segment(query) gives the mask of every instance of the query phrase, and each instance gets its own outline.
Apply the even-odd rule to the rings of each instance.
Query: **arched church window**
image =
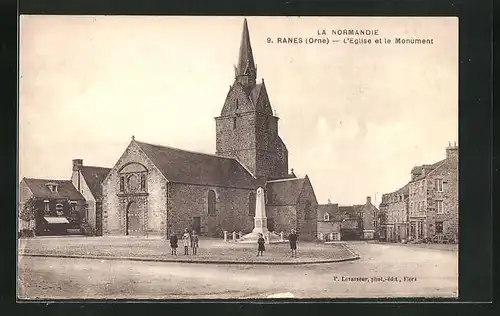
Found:
[[[252,191],[249,195],[249,208],[248,215],[251,216],[255,216],[256,204],[256,194],[253,192]]]
[[[208,215],[212,215],[212,216],[216,215],[216,195],[214,190],[209,190],[208,193]]]
[[[304,220],[308,220],[311,219],[311,202],[308,200],[305,201],[304,212]]]
[[[120,188],[120,192],[124,192],[124,185],[125,181],[124,176],[121,176],[120,178],[120,182],[119,184]]]

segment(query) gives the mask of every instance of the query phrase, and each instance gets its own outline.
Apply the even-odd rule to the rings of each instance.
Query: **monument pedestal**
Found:
[[[257,190],[256,199],[256,207],[254,221],[254,228],[251,233],[245,235],[240,237],[239,242],[242,243],[257,243],[261,233],[267,244],[272,243],[276,243],[285,242],[280,236],[274,233],[268,231],[267,226],[267,219],[265,209],[264,191],[260,186]]]

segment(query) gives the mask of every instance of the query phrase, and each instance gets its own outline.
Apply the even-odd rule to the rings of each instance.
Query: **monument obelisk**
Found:
[[[265,200],[264,191],[260,186],[256,193],[256,206],[254,220],[254,227],[251,233],[248,234],[241,237],[239,241],[243,243],[256,243],[258,239],[261,233],[268,243],[278,242],[282,242],[277,234],[269,232],[267,228],[267,220],[265,206]]]

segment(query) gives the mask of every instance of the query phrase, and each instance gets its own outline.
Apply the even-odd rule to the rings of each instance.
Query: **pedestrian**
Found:
[[[263,252],[265,251],[265,241],[262,233],[259,233],[259,237],[257,242],[258,244],[258,252],[257,256],[263,256]]]
[[[184,253],[184,255],[189,255],[189,248],[191,245],[191,237],[189,233],[189,231],[186,227],[183,237]]]
[[[288,238],[290,245],[290,246],[292,253],[292,257],[296,257],[297,242],[297,238],[296,231],[293,229],[292,229],[290,234],[289,234]]]
[[[199,239],[198,236],[195,231],[193,231],[191,237],[191,242],[192,254],[195,255],[197,254],[198,244]]]
[[[176,236],[175,232],[172,232],[171,236],[170,237],[170,243],[171,251],[171,255],[177,255],[178,239],[177,234]]]

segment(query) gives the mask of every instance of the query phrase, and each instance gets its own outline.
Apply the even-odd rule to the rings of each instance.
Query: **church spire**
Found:
[[[257,71],[254,60],[251,46],[249,33],[248,28],[247,20],[245,17],[243,25],[243,29],[239,52],[238,61],[235,71],[236,80],[245,85],[251,85],[255,84],[256,76],[256,71]]]

